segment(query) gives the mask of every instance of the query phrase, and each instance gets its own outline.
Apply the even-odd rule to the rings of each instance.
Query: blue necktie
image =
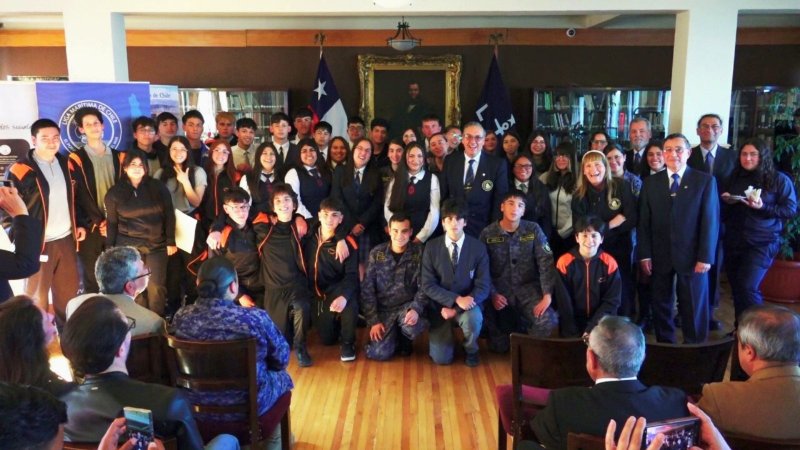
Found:
[[[453,246],[453,248],[451,254],[451,258],[454,268],[457,267],[458,261],[458,246],[454,241]]]
[[[676,173],[672,175],[673,182],[670,186],[670,193],[674,195],[678,192],[680,185],[680,176]]]
[[[714,157],[712,153],[708,152],[706,157],[705,164],[705,169],[707,173],[713,173],[713,167]]]
[[[355,188],[357,192],[359,192],[361,187],[361,175],[360,171],[357,170],[355,174],[354,183]]]
[[[466,174],[465,180],[464,182],[465,186],[471,186],[474,181],[474,171],[473,169],[474,159],[470,159],[468,163],[468,168]]]

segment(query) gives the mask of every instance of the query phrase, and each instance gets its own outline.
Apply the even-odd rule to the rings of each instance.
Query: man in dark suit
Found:
[[[464,151],[451,154],[446,158],[440,181],[441,199],[445,200],[451,198],[464,200],[469,210],[469,214],[465,231],[468,235],[477,238],[490,221],[499,220],[500,216],[500,201],[508,189],[507,163],[499,158],[482,152],[486,132],[478,122],[470,122],[465,125],[463,136]]]
[[[617,316],[605,316],[589,334],[586,355],[586,370],[595,383],[593,387],[572,387],[554,390],[550,394],[545,408],[533,418],[531,425],[539,442],[549,450],[566,449],[568,432],[585,433],[597,436],[603,436],[610,419],[622,424],[629,416],[644,417],[650,422],[688,416],[686,394],[679,389],[655,386],[647,387],[637,380],[636,376],[645,357],[645,340],[641,329],[626,318]]]
[[[677,277],[677,290],[678,308],[682,321],[684,343],[702,343],[707,339],[709,318],[708,305],[708,272],[715,261],[715,252],[719,231],[719,203],[716,184],[710,175],[687,167],[686,163],[690,156],[691,150],[685,135],[675,133],[668,136],[663,144],[667,169],[646,178],[640,196],[640,211],[638,229],[639,260],[642,271],[647,275],[652,275],[654,326],[658,342],[676,342],[675,329],[672,314],[673,279]]]
[[[642,173],[648,170],[645,152],[647,144],[652,139],[651,125],[648,119],[643,117],[636,117],[631,120],[629,127],[629,140],[632,148],[626,152],[625,169],[642,178]]]
[[[271,115],[270,120],[270,130],[272,142],[276,150],[276,161],[275,168],[278,173],[277,178],[282,181],[286,173],[290,169],[300,164],[299,151],[296,144],[289,141],[289,134],[291,130],[290,119],[288,115],[282,112],[278,112]]]
[[[735,150],[722,147],[717,142],[724,130],[720,116],[716,114],[705,114],[698,120],[697,133],[700,138],[700,144],[693,148],[687,164],[693,169],[712,174],[717,184],[718,192],[723,192],[736,164],[737,155]],[[722,240],[724,235],[724,228],[721,223],[715,254],[715,262],[709,272],[709,329],[719,329],[719,322],[713,319],[713,310],[719,306],[720,291],[719,286],[719,277],[723,262]]]
[[[421,281],[423,291],[432,301],[429,311],[430,327],[430,356],[436,364],[451,364],[454,351],[452,321],[455,321],[464,333],[464,347],[467,353],[465,362],[467,366],[474,367],[479,364],[478,347],[477,341],[481,330],[483,319],[481,305],[489,295],[491,284],[489,268],[489,257],[485,245],[477,239],[465,234],[467,211],[462,201],[453,199],[445,201],[442,207],[442,222],[445,235],[427,242],[423,255]]]

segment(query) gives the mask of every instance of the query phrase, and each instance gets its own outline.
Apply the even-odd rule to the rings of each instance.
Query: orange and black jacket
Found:
[[[621,282],[617,263],[611,255],[601,250],[595,256],[588,260],[584,260],[576,247],[561,256],[556,264],[561,283],[556,283],[557,308],[559,312],[561,332],[566,336],[577,336],[592,329],[604,315],[616,315],[620,304],[621,288]]]
[[[99,226],[102,221],[105,220],[105,214],[96,203],[97,193],[94,168],[89,156],[85,148],[82,147],[69,154],[69,158],[73,165],[75,171],[80,174],[79,180],[90,197],[93,204],[87,206],[83,211],[86,215],[86,220],[92,227]],[[111,152],[114,166],[114,183],[118,182],[122,172],[122,162],[126,153],[108,147],[107,150]]]
[[[353,236],[346,236],[345,241],[349,247],[350,255],[343,263],[336,258],[337,237],[335,236],[327,240],[322,239],[319,223],[315,223],[310,228],[304,239],[304,250],[310,288],[316,297],[329,301],[343,295],[350,302],[354,302],[359,288],[358,279],[358,265],[357,244]]]
[[[43,237],[47,223],[49,211],[49,185],[38,165],[33,159],[33,150],[30,150],[26,157],[20,159],[8,168],[7,178],[13,182],[27,207],[29,215],[40,221]],[[67,187],[67,201],[69,205],[70,218],[74,238],[78,227],[85,227],[89,225],[85,212],[85,208],[97,207],[83,190],[78,186],[81,182],[79,173],[75,172],[74,165],[67,157],[59,153],[56,158],[62,170]],[[44,250],[44,241],[41,249]],[[10,225],[10,220],[6,221]]]
[[[239,294],[246,294],[251,296],[264,290],[260,272],[260,262],[255,234],[252,226],[249,222],[241,230],[231,219],[226,219],[226,223],[221,233],[219,250],[208,250],[208,258],[221,255],[228,259],[235,266],[240,285]]]

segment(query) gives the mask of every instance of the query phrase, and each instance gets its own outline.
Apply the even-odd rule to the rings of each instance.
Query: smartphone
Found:
[[[674,450],[688,450],[693,446],[697,445],[699,441],[700,421],[696,416],[687,417],[667,420],[658,422],[648,423],[645,432],[645,438],[641,449],[645,449],[654,439],[658,433],[664,434],[664,440],[662,448]]]
[[[147,450],[148,445],[154,441],[154,428],[151,410],[131,407],[124,407],[123,412],[126,420],[127,438],[137,438],[136,445],[132,448],[135,450]]]
[[[12,180],[5,178],[0,178],[0,187],[4,187],[13,188],[14,186],[14,184]]]

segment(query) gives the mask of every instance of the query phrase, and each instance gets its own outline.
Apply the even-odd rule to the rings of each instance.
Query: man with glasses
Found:
[[[131,318],[133,325],[131,332],[133,337],[154,333],[165,333],[165,322],[160,316],[143,306],[136,303],[134,299],[146,288],[151,271],[144,264],[139,253],[135,248],[129,246],[111,247],[102,253],[98,259],[95,268],[95,273],[100,289],[99,294],[111,300],[122,312],[126,316]],[[78,296],[68,302],[66,309],[67,318],[71,317],[80,305],[90,298],[99,295],[96,293],[89,293]]]
[[[476,238],[491,220],[500,220],[500,201],[508,190],[507,163],[497,157],[482,152],[486,133],[479,122],[470,122],[465,125],[463,136],[464,151],[454,153],[445,159],[440,185],[442,201],[449,199],[460,199],[467,204],[469,214],[465,230],[468,235]]]
[[[159,153],[154,146],[156,139],[156,122],[151,118],[147,116],[140,116],[133,121],[131,125],[134,139],[133,148],[140,150],[147,156],[148,169],[148,173],[153,174],[161,168],[164,160],[168,156],[166,151]]]
[[[718,191],[724,189],[736,165],[736,151],[718,145],[718,139],[722,136],[724,129],[720,116],[716,114],[705,114],[698,120],[697,133],[700,138],[700,144],[694,147],[687,163],[690,168],[711,174],[716,181]],[[720,322],[713,318],[713,310],[718,307],[720,298],[719,277],[723,262],[723,249],[722,242],[724,234],[724,227],[721,223],[719,230],[719,234],[715,251],[715,262],[709,272],[709,329],[714,330],[720,329]]]
[[[715,262],[715,253],[719,231],[719,197],[716,184],[709,174],[686,167],[692,150],[684,134],[675,133],[668,136],[664,143],[664,153],[667,169],[645,179],[640,197],[640,208],[638,228],[638,256],[642,272],[652,278],[654,325],[656,337],[659,342],[676,343],[675,328],[672,315],[673,280],[677,278],[677,292],[678,308],[682,321],[684,343],[701,343],[707,341],[709,318],[707,273]]]
[[[641,329],[626,318],[615,316],[604,316],[583,341],[587,344],[586,355],[586,370],[595,384],[591,387],[570,387],[551,391],[544,409],[534,416],[531,425],[538,441],[549,450],[567,449],[567,433],[583,433],[598,436],[603,436],[610,419],[623,424],[629,416],[644,417],[650,422],[689,416],[685,392],[675,388],[655,386],[645,386],[636,378],[645,356],[645,339]]]

